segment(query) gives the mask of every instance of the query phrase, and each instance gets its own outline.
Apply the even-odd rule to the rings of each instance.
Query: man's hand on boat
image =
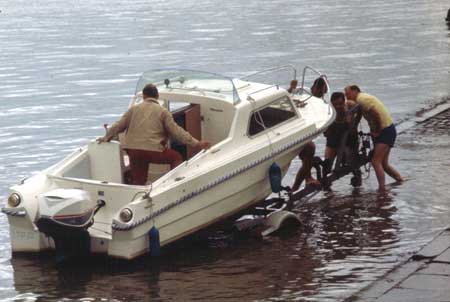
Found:
[[[105,142],[109,142],[110,140],[111,139],[107,139],[104,135],[104,137],[97,138],[96,140],[98,144],[100,144]]]
[[[209,149],[211,146],[209,142],[207,141],[202,140],[198,141],[198,142],[195,147],[199,149]]]

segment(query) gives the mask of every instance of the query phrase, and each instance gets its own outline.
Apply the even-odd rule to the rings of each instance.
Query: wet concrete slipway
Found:
[[[139,74],[146,69],[168,67],[199,69],[237,76],[276,65],[314,66],[326,73],[336,91],[349,83],[356,83],[385,102],[396,121],[409,121],[424,109],[448,100],[450,93],[450,32],[444,20],[450,4],[447,0],[356,0],[196,1],[190,0],[142,1],[107,1],[1,0],[0,8],[0,203],[5,204],[9,186],[61,159],[72,150],[103,134],[102,123],[115,121],[126,108]],[[237,239],[221,232],[201,241],[190,242],[169,251],[157,262],[145,258],[125,265],[98,260],[88,264],[64,267],[55,266],[52,257],[11,257],[7,218],[0,215],[0,301],[343,301],[408,259],[450,224],[450,139],[447,113],[441,123],[433,119],[400,134],[390,160],[408,180],[403,185],[391,186],[385,195],[377,195],[375,178],[371,175],[359,190],[352,190],[346,177],[336,184],[332,193],[318,195],[301,205],[303,225],[280,237]],[[300,163],[295,160],[284,182],[289,185]],[[322,137],[316,143],[321,154],[324,142]]]

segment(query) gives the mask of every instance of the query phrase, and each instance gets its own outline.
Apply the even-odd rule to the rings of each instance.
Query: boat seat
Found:
[[[88,150],[90,165],[91,178],[94,180],[118,183],[123,183],[123,171],[124,169],[123,152],[120,147],[120,143],[115,141],[107,142],[99,144],[94,140],[88,144]]]

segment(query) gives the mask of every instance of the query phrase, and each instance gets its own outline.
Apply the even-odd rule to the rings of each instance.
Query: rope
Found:
[[[265,125],[260,112],[259,110],[257,111],[256,112],[255,101],[256,100],[250,99],[249,100],[252,105],[252,108],[255,113],[255,121],[265,130],[269,129],[269,131],[274,131],[270,129],[272,128],[267,128]],[[265,132],[265,134],[269,142],[270,156],[271,157],[273,157],[274,153],[274,152],[271,139],[270,140],[269,132]]]

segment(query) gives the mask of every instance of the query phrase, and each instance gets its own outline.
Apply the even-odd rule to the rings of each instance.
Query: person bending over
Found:
[[[402,183],[403,179],[396,169],[389,164],[389,157],[391,148],[393,147],[396,139],[396,129],[390,114],[382,102],[377,98],[371,95],[362,92],[358,86],[354,85],[345,87],[345,94],[348,100],[349,104],[359,104],[361,107],[363,117],[366,119],[369,125],[372,139],[374,144],[374,150],[372,160],[372,164],[375,171],[380,191],[385,191],[385,172],[397,181]]]
[[[159,94],[156,86],[152,84],[147,84],[142,91],[144,101],[141,103],[128,109],[119,120],[113,126],[109,128],[105,136],[97,139],[98,143],[107,142],[120,133],[125,132],[122,142],[122,147],[127,151],[130,161],[130,165],[133,185],[143,185],[147,182],[148,172],[148,167],[150,163],[163,164],[170,164],[171,170],[182,162],[182,157],[178,152],[167,147],[168,137],[172,138],[184,144],[201,149],[206,149],[210,147],[209,142],[201,140],[199,141],[193,137],[186,131],[176,124],[171,113],[165,108],[158,103]]]
[[[313,166],[315,151],[315,144],[311,141],[306,144],[299,153],[299,158],[301,159],[302,163],[301,167],[298,172],[296,176],[295,181],[291,189],[291,193],[297,191],[300,187],[303,181],[305,180],[305,186],[312,185],[320,185],[319,181],[313,178],[311,174],[311,170]]]

